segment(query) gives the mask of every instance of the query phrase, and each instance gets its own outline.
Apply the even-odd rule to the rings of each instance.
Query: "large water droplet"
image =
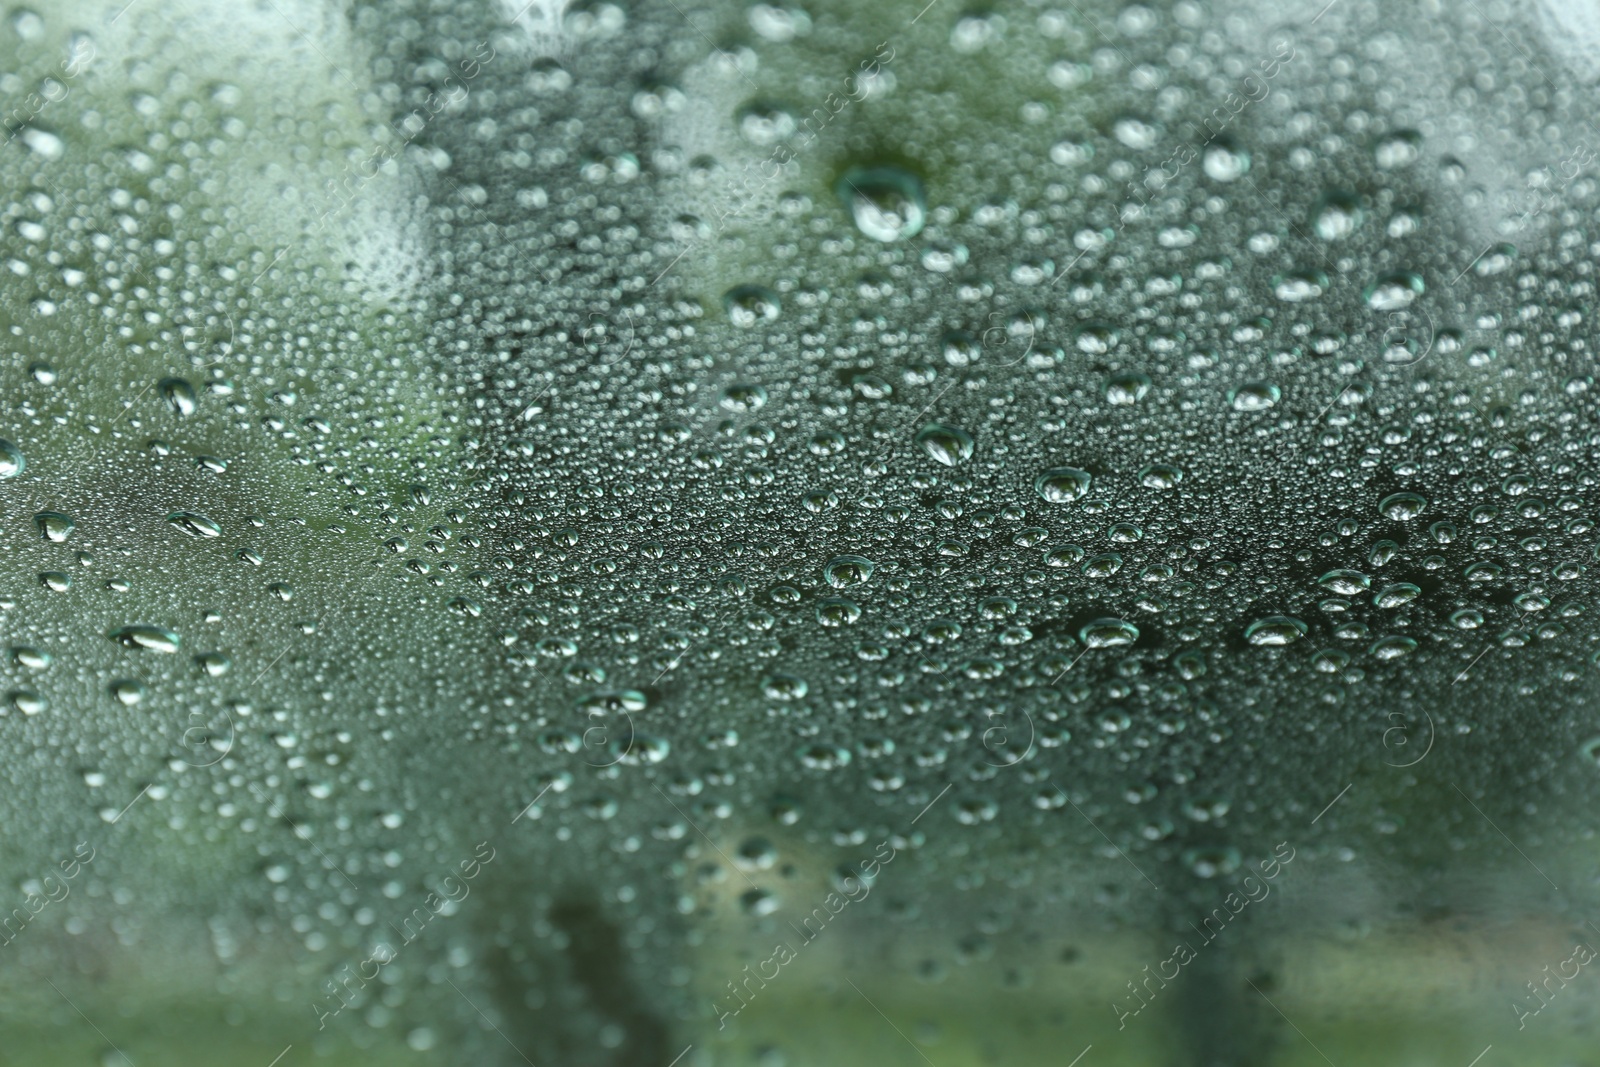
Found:
[[[742,285],[729,290],[724,297],[724,306],[731,322],[738,327],[749,328],[763,322],[769,322],[778,318],[781,308],[778,296],[769,290],[756,285]]]
[[[729,386],[722,391],[720,403],[727,410],[743,413],[757,411],[766,404],[768,397],[766,389],[759,384],[747,383],[740,383]]]
[[[167,521],[176,528],[191,536],[209,538],[219,537],[222,531],[218,524],[204,515],[182,511],[169,514]]]
[[[874,564],[865,558],[857,555],[842,555],[830,561],[824,568],[824,577],[830,586],[842,589],[864,584],[870,579],[874,569]]]
[[[1258,412],[1273,408],[1281,398],[1281,392],[1278,386],[1264,381],[1247,382],[1228,393],[1229,402],[1234,409],[1243,412]]]
[[[1138,475],[1140,484],[1146,488],[1166,490],[1174,488],[1182,481],[1183,471],[1175,466],[1164,464],[1151,464],[1141,469]]]
[[[1416,518],[1427,506],[1427,501],[1423,496],[1412,492],[1397,492],[1386,497],[1380,502],[1379,511],[1391,520],[1404,521]]]
[[[165,653],[176,653],[181,646],[181,637],[176,633],[163,627],[148,625],[131,625],[118,628],[110,632],[109,637],[125,647],[142,649]]]
[[[905,170],[893,166],[851,167],[837,180],[836,191],[862,233],[878,241],[890,242],[912,237],[923,228],[926,215],[925,198],[921,181]]]
[[[940,424],[929,424],[916,434],[916,441],[930,458],[943,465],[953,467],[971,458],[974,450],[973,438],[962,429]]]
[[[1091,474],[1078,468],[1061,467],[1047,470],[1036,478],[1034,486],[1036,493],[1044,500],[1051,503],[1069,503],[1079,499],[1087,493],[1091,482]]]
[[[1327,572],[1318,579],[1319,584],[1324,588],[1341,595],[1352,596],[1365,592],[1370,586],[1370,578],[1361,572],[1344,569],[1335,569]]]
[[[1373,602],[1375,606],[1387,609],[1393,609],[1401,607],[1415,599],[1421,592],[1420,587],[1410,583],[1396,583],[1385,587],[1374,595]]]
[[[1079,631],[1079,638],[1087,648],[1096,649],[1131,646],[1139,639],[1140,630],[1133,623],[1117,618],[1100,618],[1085,624]]]
[[[1354,234],[1364,220],[1364,212],[1356,198],[1342,193],[1330,193],[1325,196],[1317,208],[1313,220],[1313,227],[1318,236],[1329,241],[1343,240]]]
[[[1364,291],[1363,297],[1369,308],[1381,311],[1392,311],[1406,308],[1426,290],[1423,278],[1414,272],[1396,272],[1382,276]]]
[[[16,477],[25,469],[26,463],[25,459],[18,447],[8,440],[0,439],[0,479],[6,479]]]
[[[1119,406],[1135,404],[1147,394],[1151,386],[1151,379],[1143,373],[1131,372],[1113,376],[1107,382],[1105,396],[1108,403]]]
[[[197,404],[195,391],[189,382],[180,378],[165,378],[158,383],[158,391],[173,412],[181,416],[188,416],[194,413]]]
[[[74,532],[76,525],[74,520],[68,516],[58,512],[46,511],[36,514],[34,521],[42,539],[49,542],[59,543],[67,541]]]
[[[1224,135],[1216,139],[1206,148],[1203,159],[1203,168],[1207,176],[1218,182],[1231,183],[1244,176],[1250,168],[1251,156],[1248,150],[1240,147],[1230,138]]]
[[[769,700],[792,701],[803,699],[809,690],[808,682],[801,678],[787,673],[775,672],[764,677],[761,684],[763,693]]]
[[[1264,617],[1250,624],[1245,633],[1246,640],[1253,645],[1267,647],[1280,647],[1289,645],[1306,635],[1308,628],[1304,622],[1289,616],[1276,615]]]

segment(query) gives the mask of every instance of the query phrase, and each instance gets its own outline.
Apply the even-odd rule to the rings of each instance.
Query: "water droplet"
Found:
[[[180,416],[190,416],[195,412],[197,401],[193,386],[186,380],[174,377],[162,379],[158,384],[158,392],[174,413]]]
[[[60,159],[65,153],[66,143],[60,136],[39,126],[29,126],[23,130],[20,138],[27,147],[46,161],[54,161]]]
[[[1374,159],[1380,169],[1391,170],[1411,166],[1420,156],[1422,140],[1419,134],[1414,131],[1402,130],[1388,135],[1377,141],[1374,147]]]
[[[1207,823],[1215,822],[1224,817],[1231,808],[1231,803],[1226,798],[1214,796],[1188,798],[1180,805],[1180,809],[1185,816],[1193,821]]]
[[[590,717],[595,717],[621,713],[631,714],[644,711],[648,703],[646,696],[640,691],[628,689],[602,689],[589,692],[578,700],[577,709]]]
[[[923,229],[926,215],[925,198],[921,181],[905,170],[893,166],[851,167],[838,180],[836,191],[862,233],[876,241],[891,242],[911,237]]]
[[[1203,168],[1207,176],[1218,182],[1231,183],[1243,177],[1250,169],[1251,157],[1249,151],[1238,146],[1231,138],[1224,135],[1214,139],[1204,152]]]
[[[6,479],[18,476],[26,468],[26,461],[20,450],[11,441],[4,439],[0,439],[0,479]]]
[[[947,273],[963,265],[968,261],[969,251],[965,245],[951,242],[931,242],[921,253],[921,261],[924,268],[932,272]]]
[[[1387,609],[1393,609],[1401,607],[1415,599],[1422,591],[1419,587],[1410,583],[1397,583],[1385,587],[1374,595],[1373,602],[1375,606]]]
[[[1242,861],[1238,850],[1229,846],[1190,848],[1183,853],[1183,861],[1190,871],[1198,877],[1208,879],[1229,874],[1237,870]]]
[[[1325,196],[1317,208],[1313,220],[1313,227],[1318,236],[1327,241],[1343,240],[1353,235],[1363,222],[1365,215],[1358,198],[1342,193],[1330,193]]]
[[[1286,303],[1301,303],[1316,299],[1326,292],[1329,284],[1329,279],[1324,273],[1317,271],[1302,271],[1273,277],[1274,293],[1278,299]]]
[[[861,616],[861,608],[849,599],[835,598],[822,601],[818,606],[816,616],[819,623],[825,627],[834,628],[855,623]]]
[[[1183,479],[1183,470],[1167,464],[1150,464],[1140,470],[1138,477],[1141,485],[1147,488],[1163,490],[1174,489]]]
[[[43,541],[58,543],[66,542],[75,531],[76,525],[73,519],[61,512],[45,511],[37,514],[33,519]]]
[[[829,585],[839,589],[849,588],[863,584],[870,579],[874,569],[874,564],[863,557],[856,555],[842,555],[830,561],[824,568],[824,577]]]
[[[1418,643],[1412,638],[1397,635],[1382,638],[1371,646],[1370,653],[1377,659],[1386,661],[1401,658],[1411,653],[1418,647]]]
[[[1421,495],[1411,492],[1397,492],[1386,497],[1380,502],[1379,509],[1382,514],[1395,521],[1408,521],[1420,515],[1427,506],[1427,500]]]
[[[1508,243],[1501,243],[1495,245],[1483,254],[1473,265],[1473,272],[1481,277],[1486,277],[1501,274],[1512,267],[1518,256],[1518,248]]]
[[[771,869],[777,862],[779,855],[778,849],[771,841],[763,837],[750,837],[740,843],[733,855],[734,865],[747,872],[755,872]]]
[[[1276,405],[1281,398],[1281,390],[1274,384],[1262,381],[1246,383],[1229,391],[1228,400],[1234,410],[1244,412],[1257,412],[1267,410]]]
[[[177,633],[163,627],[146,625],[131,625],[118,628],[110,632],[109,637],[125,647],[141,649],[165,653],[176,653],[181,646],[181,639]]]
[[[850,750],[841,746],[822,744],[813,744],[802,749],[800,755],[802,765],[808,769],[817,770],[835,770],[848,765],[852,759]]]
[[[958,801],[955,806],[956,819],[964,825],[976,825],[994,820],[998,814],[998,804],[992,799],[985,797],[967,797]]]
[[[796,701],[804,698],[809,688],[808,683],[802,678],[788,674],[775,672],[764,677],[761,684],[763,693],[768,699],[782,701]]]
[[[1406,271],[1387,274],[1381,277],[1364,291],[1363,298],[1370,309],[1382,311],[1401,310],[1411,305],[1425,290],[1424,279],[1418,273]]]
[[[973,438],[962,429],[936,423],[925,426],[916,436],[915,440],[929,457],[946,467],[953,467],[970,459],[974,451]]]
[[[1140,630],[1133,623],[1117,618],[1101,618],[1091,621],[1079,629],[1079,640],[1088,648],[1097,649],[1132,646],[1140,636]]]
[[[1370,588],[1370,578],[1361,572],[1343,569],[1329,570],[1318,579],[1318,583],[1324,588],[1341,595],[1350,596],[1358,595]]]
[[[1048,548],[1043,552],[1043,562],[1047,567],[1063,568],[1075,565],[1084,558],[1087,550],[1075,544],[1067,544]]]
[[[1289,616],[1276,615],[1264,617],[1250,624],[1245,633],[1246,640],[1253,645],[1265,647],[1280,647],[1289,645],[1306,635],[1308,628],[1304,622]]]
[[[1146,396],[1151,388],[1151,380],[1146,374],[1134,372],[1114,376],[1108,380],[1104,396],[1109,404],[1121,406],[1134,404]]]
[[[722,392],[720,402],[725,409],[741,413],[753,412],[759,410],[766,404],[768,397],[766,389],[759,384],[747,383],[739,383],[726,387]]]
[[[1084,562],[1081,568],[1081,572],[1084,576],[1092,578],[1110,577],[1119,571],[1122,565],[1122,557],[1116,553],[1104,553],[1091,558]]]
[[[749,328],[763,322],[770,322],[777,319],[781,311],[781,304],[777,295],[768,289],[753,285],[742,285],[728,290],[723,299],[725,309],[733,325],[743,328]]]
[[[745,914],[757,917],[769,915],[777,911],[781,905],[781,899],[770,890],[762,888],[756,888],[745,891],[740,898],[740,908]]]
[[[134,706],[142,702],[147,695],[147,687],[141,682],[131,679],[118,679],[110,683],[109,690],[110,694],[121,703],[127,706]]]
[[[1034,484],[1035,492],[1044,500],[1051,503],[1068,503],[1078,500],[1086,494],[1090,486],[1092,476],[1087,472],[1078,468],[1060,467],[1047,470],[1037,477]]]
[[[214,538],[220,536],[222,531],[217,523],[205,516],[197,513],[179,511],[167,516],[167,521],[176,528],[193,537]]]

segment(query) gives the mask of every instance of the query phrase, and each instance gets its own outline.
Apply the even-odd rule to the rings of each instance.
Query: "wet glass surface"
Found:
[[[124,0],[6,7],[0,14],[0,325],[0,696],[0,1064],[535,1064],[541,1067],[888,1064],[1578,1066],[1594,1059],[1600,912],[1596,367],[1593,326],[1600,15],[1581,1],[844,2]]]

